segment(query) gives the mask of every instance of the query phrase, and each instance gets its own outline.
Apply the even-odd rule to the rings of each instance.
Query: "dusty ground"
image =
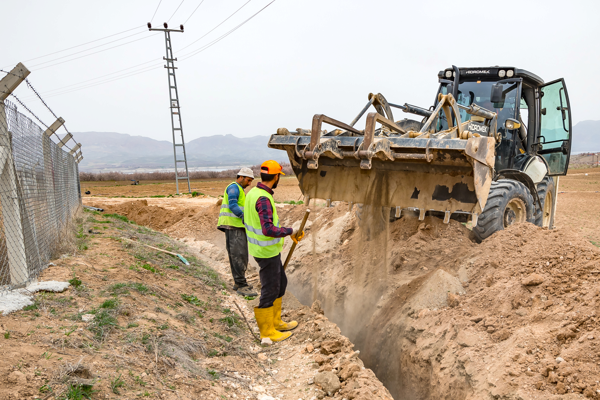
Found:
[[[374,370],[396,399],[513,399],[600,398],[598,349],[600,299],[600,173],[597,169],[572,171],[568,176],[560,178],[556,230],[548,231],[526,224],[498,234],[480,245],[471,242],[469,229],[453,221],[448,226],[431,217],[423,223],[409,216],[387,225],[377,214],[366,211],[359,221],[344,203],[331,208],[314,205],[306,238],[300,245],[289,269],[290,290],[305,305],[319,299],[325,313],[358,348],[366,365]],[[228,181],[210,182],[216,194],[199,198],[156,198],[132,199],[86,198],[84,203],[101,207],[162,231],[187,243],[226,274],[227,266],[223,234],[216,230],[219,197]],[[281,217],[286,225],[298,224],[305,207],[279,203]],[[301,194],[290,177],[282,190],[276,189],[276,201],[302,200]]]
[[[42,293],[34,295],[35,303],[24,310],[0,317],[0,399],[123,399],[144,398],[178,399],[317,399],[328,395],[321,388],[335,392],[335,398],[392,399],[370,369],[365,369],[353,346],[321,312],[317,304],[311,309],[298,303],[292,295],[284,297],[284,318],[296,319],[300,324],[290,339],[270,347],[263,347],[254,339],[241,313],[248,319],[253,331],[257,330],[252,311],[253,302],[232,293],[228,265],[204,255],[193,241],[187,244],[173,240],[169,236],[131,223],[118,216],[86,212],[83,217],[72,252],[56,260],[40,275],[40,280],[69,280],[72,286],[63,293]],[[172,256],[123,241],[122,236],[183,254],[192,265],[186,266]]]
[[[82,192],[91,191],[90,195],[83,195],[84,197],[92,197],[96,196],[105,197],[134,197],[143,198],[152,196],[165,197],[171,195],[176,197],[176,186],[174,182],[158,181],[141,181],[139,185],[131,185],[131,182],[125,181],[117,182],[111,181],[109,182],[81,182]],[[227,185],[231,183],[234,179],[224,180],[209,180],[191,181],[191,190],[203,195],[215,197],[222,196]],[[295,177],[289,177],[281,180],[281,181],[274,197],[276,201],[303,200],[297,185],[297,181]],[[187,193],[187,183],[180,181],[180,191],[183,197],[190,197]],[[260,179],[256,179],[252,185],[254,187]]]

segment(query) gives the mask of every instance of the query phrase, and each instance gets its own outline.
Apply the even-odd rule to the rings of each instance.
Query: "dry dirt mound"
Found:
[[[454,221],[447,225],[434,217],[422,221],[407,217],[391,223],[384,229],[359,224],[353,213],[347,213],[347,208],[337,207],[311,216],[312,224],[290,270],[290,289],[305,305],[319,298],[326,313],[359,348],[366,363],[386,385],[394,397],[412,399],[548,398],[566,393],[575,398],[600,398],[599,375],[600,313],[600,250],[571,230],[545,230],[529,224],[519,225],[498,233],[480,245],[470,241],[470,231]],[[329,241],[338,245],[324,247],[322,239],[325,230]],[[303,210],[290,210],[296,220]]]
[[[95,207],[103,208],[106,213],[112,213],[122,215],[139,225],[146,226],[156,230],[160,230],[177,238],[189,237],[201,240],[213,237],[216,232],[217,221],[220,208],[220,201],[213,205],[201,207],[192,207],[169,209],[164,207],[149,205],[147,199],[122,202],[118,204],[106,204],[105,202],[91,201],[85,203]]]

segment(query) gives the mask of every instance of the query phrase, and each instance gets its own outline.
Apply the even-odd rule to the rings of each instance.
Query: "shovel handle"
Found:
[[[283,268],[286,269],[288,265],[292,255],[296,247],[297,243],[293,242],[289,252],[286,258]],[[310,209],[307,209],[300,226],[299,231],[299,232],[303,232],[306,223],[310,214]]]

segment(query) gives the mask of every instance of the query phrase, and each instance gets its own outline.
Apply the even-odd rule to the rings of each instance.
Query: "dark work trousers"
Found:
[[[241,228],[242,229],[228,229],[224,230],[226,237],[226,248],[228,253],[231,270],[234,281],[239,287],[244,287],[248,285],[245,275],[247,269],[249,256],[248,249],[248,244],[245,229]]]
[[[262,287],[258,308],[267,308],[272,307],[275,300],[285,294],[287,285],[287,278],[282,263],[280,254],[270,258],[260,258],[254,257],[260,268],[259,274]]]

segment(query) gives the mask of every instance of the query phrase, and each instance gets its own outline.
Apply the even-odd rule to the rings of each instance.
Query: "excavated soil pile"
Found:
[[[568,229],[545,230],[530,224],[521,224],[496,234],[480,245],[471,241],[469,230],[453,220],[446,226],[438,219],[428,217],[423,221],[407,216],[382,227],[381,218],[362,214],[360,220],[344,206],[313,212],[305,240],[299,245],[289,272],[290,289],[305,305],[319,299],[326,313],[361,351],[361,357],[383,382],[396,399],[515,399],[600,398],[600,320],[600,251],[576,232]],[[281,214],[288,223],[298,220],[304,208],[297,207]]]
[[[103,202],[89,202],[90,205],[104,209],[106,213],[115,213],[126,217],[137,224],[149,227],[156,230],[160,230],[170,235],[178,238],[187,237],[195,238],[201,240],[213,237],[216,232],[216,227],[221,201],[217,201],[214,205],[194,208],[180,208],[170,209],[158,206],[148,205],[147,200],[134,200],[110,205]]]

